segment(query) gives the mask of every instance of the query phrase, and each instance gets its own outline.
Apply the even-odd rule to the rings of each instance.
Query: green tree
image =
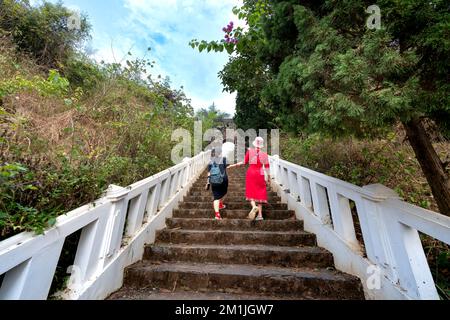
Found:
[[[202,127],[204,132],[210,129],[214,128],[218,126],[226,119],[230,118],[230,114],[220,111],[216,106],[214,102],[213,104],[206,109],[204,108],[201,109],[196,112],[195,117],[197,120],[202,121]]]
[[[290,124],[294,121],[298,130],[328,134],[333,136],[352,135],[373,135],[398,122],[404,125],[410,143],[430,185],[441,212],[450,216],[450,180],[448,170],[437,154],[423,124],[423,119],[430,118],[440,125],[442,130],[447,132],[450,121],[450,105],[448,73],[450,69],[450,16],[447,1],[414,1],[404,0],[400,1],[382,0],[377,2],[382,14],[382,29],[372,31],[365,26],[368,15],[365,11],[372,2],[359,0],[332,1],[278,1],[272,0],[273,14],[264,18],[264,28],[267,41],[260,49],[260,58],[271,68],[274,78],[263,91],[262,98],[268,106],[278,104],[281,120]]]
[[[2,0],[0,3],[0,28],[10,33],[19,49],[33,55],[40,64],[53,68],[59,67],[59,64],[64,63],[67,59],[83,42],[89,38],[90,26],[86,16],[82,15],[78,17],[76,13],[63,6],[62,1],[55,4],[48,2],[44,2],[37,6],[32,6],[28,0]],[[69,25],[72,17],[79,18],[80,25],[74,28]]]
[[[270,14],[270,8],[267,1],[255,0],[247,0],[242,7],[236,7],[232,10],[237,17],[246,21],[248,27],[246,31],[241,27],[235,27],[232,22],[222,30],[226,33],[221,41],[199,41],[195,39],[190,43],[193,48],[197,47],[201,53],[204,50],[221,52],[225,50],[229,53],[235,53],[230,57],[229,61],[219,75],[224,86],[224,90],[230,93],[237,92],[235,122],[238,127],[246,130],[252,128],[256,129],[271,128],[275,127],[270,110],[263,108],[260,103],[260,94],[269,79],[270,75],[267,68],[258,58],[258,51],[261,45],[265,40],[263,31],[262,18],[265,15]]]
[[[373,2],[361,0],[244,0],[244,6],[233,11],[248,23],[248,31],[238,29],[230,36],[238,41],[222,43],[224,48],[234,53],[224,71],[227,75],[222,77],[225,86],[231,82],[227,79],[236,79],[239,67],[231,68],[230,64],[240,59],[242,64],[252,62],[254,70],[262,70],[262,84],[253,93],[261,108],[267,110],[275,124],[288,131],[322,134],[332,136],[376,136],[400,121],[403,125],[442,214],[450,215],[450,182],[448,165],[442,161],[434,149],[423,123],[424,119],[432,119],[446,135],[450,136],[450,84],[448,74],[450,67],[450,15],[447,2],[442,0],[381,0],[376,3],[381,9],[382,22],[380,30],[367,29],[366,22],[369,16],[365,11]],[[216,42],[199,42],[195,40],[190,45],[203,45],[203,49],[220,51]],[[244,71],[241,75],[245,80],[238,80],[240,84],[254,80],[255,76]],[[249,87],[245,85],[236,89],[245,96]]]

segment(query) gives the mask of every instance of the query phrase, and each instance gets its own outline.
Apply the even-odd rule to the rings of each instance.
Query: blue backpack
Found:
[[[221,173],[220,166],[214,161],[213,160],[210,172],[210,181],[211,185],[219,185],[223,183],[224,179],[225,173],[223,174]]]

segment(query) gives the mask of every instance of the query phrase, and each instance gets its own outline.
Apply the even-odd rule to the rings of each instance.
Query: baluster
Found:
[[[312,201],[311,190],[310,181],[306,178],[302,176],[300,176],[300,188],[301,192],[300,195],[303,206],[311,210],[312,208]]]
[[[356,236],[349,200],[336,192],[333,186],[328,189],[329,194],[334,230],[353,250],[361,252],[361,248]]]
[[[159,204],[158,208],[160,209],[164,206],[167,201],[169,197],[170,189],[171,175],[170,175],[162,181],[161,192]]]
[[[312,182],[311,185],[311,193],[313,201],[314,212],[320,219],[322,223],[326,225],[330,225],[331,223],[330,210],[328,202],[327,192],[325,188],[317,183]]]
[[[146,203],[149,191],[148,189],[134,199],[130,200],[129,205],[126,232],[126,236],[131,237],[141,228],[144,215],[145,211]]]
[[[172,174],[170,190],[169,197],[169,199],[173,197],[173,195],[177,192],[177,188],[179,175],[179,171],[176,172]]]
[[[65,239],[61,239],[44,248],[39,252],[33,255],[33,257],[22,263],[6,273],[0,292],[0,300],[43,300],[47,299],[50,288],[60,255]]]
[[[289,189],[288,173],[286,172],[289,170],[283,167],[281,169],[281,182],[282,188],[284,191],[288,191]]]
[[[159,182],[150,190],[146,208],[146,215],[145,220],[149,221],[154,215],[156,215],[158,209],[158,205],[160,200],[161,190],[161,183]]]
[[[298,186],[297,173],[291,170],[289,170],[288,175],[289,187],[291,196],[292,196],[297,202],[300,194]]]
[[[109,216],[108,215],[111,209],[112,205],[108,203],[95,210],[101,210],[101,213],[98,219],[83,228],[77,249],[74,264],[79,270],[75,270],[81,274],[77,275],[73,274],[75,276],[83,283],[87,281],[98,272],[101,266],[102,258],[102,248],[107,226]]]

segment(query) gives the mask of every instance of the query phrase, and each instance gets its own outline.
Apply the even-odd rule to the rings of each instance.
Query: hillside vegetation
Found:
[[[147,58],[137,59],[130,55],[121,63],[97,63],[89,59],[78,49],[89,34],[88,29],[78,38],[67,42],[68,32],[64,24],[69,11],[60,5],[45,4],[36,8],[27,5],[25,1],[4,1],[0,6],[0,225],[0,240],[23,231],[31,230],[40,233],[55,223],[57,216],[98,198],[109,184],[128,185],[171,166],[171,135],[174,128],[182,127],[193,130],[193,109],[182,91],[171,89],[169,81],[156,81],[146,75],[153,65]],[[60,29],[50,28],[45,32],[47,25],[61,25]],[[43,50],[40,45],[49,41],[50,46]],[[37,34],[31,34],[36,30],[42,30]]]

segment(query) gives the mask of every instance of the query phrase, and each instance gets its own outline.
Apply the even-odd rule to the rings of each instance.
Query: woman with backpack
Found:
[[[222,156],[222,151],[220,147],[217,147],[212,150],[210,162],[208,166],[208,177],[207,188],[211,187],[212,192],[214,197],[213,205],[215,213],[215,220],[222,220],[222,218],[219,211],[226,208],[223,202],[226,195],[227,195],[228,189],[227,158]]]
[[[229,169],[245,165],[250,164],[246,177],[246,200],[250,201],[252,208],[249,214],[249,219],[254,220],[260,221],[264,220],[262,212],[262,203],[268,203],[267,190],[267,181],[270,181],[268,154],[260,150],[264,148],[264,139],[258,136],[253,143],[254,149],[251,148],[247,151],[244,162],[242,162],[229,166]],[[256,217],[257,212],[258,216]]]

